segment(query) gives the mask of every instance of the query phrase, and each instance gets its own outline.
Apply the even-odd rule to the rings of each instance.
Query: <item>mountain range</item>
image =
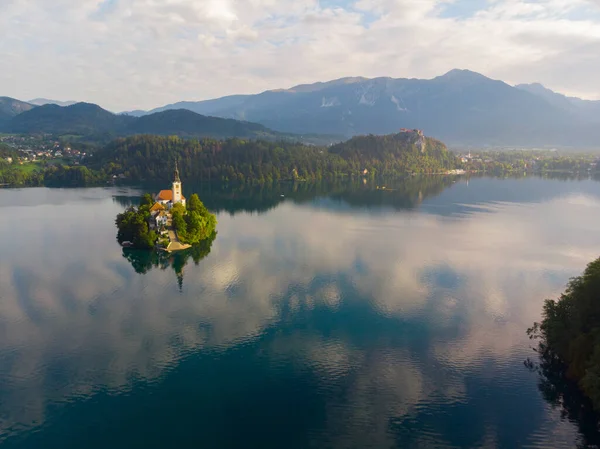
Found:
[[[138,117],[114,114],[94,104],[84,103],[77,103],[66,107],[51,104],[35,107],[21,107],[28,110],[18,114],[13,114],[12,118],[4,123],[4,130],[12,133],[31,134],[75,135],[98,141],[105,141],[116,137],[140,134],[175,135],[186,137],[202,137],[225,138],[231,137],[252,138],[285,138],[284,134],[274,132],[259,124],[215,117],[207,117],[185,109],[162,111]]]
[[[51,100],[37,99],[36,103],[49,102],[41,106],[0,96],[0,129],[16,132],[46,132],[56,134],[96,134],[127,135],[135,133],[175,134],[183,136],[242,137],[278,137],[287,133],[298,136],[319,135],[339,136],[329,141],[357,135],[395,133],[401,128],[416,128],[453,146],[552,146],[590,148],[600,148],[600,101],[591,101],[562,95],[537,84],[510,85],[467,70],[454,70],[432,79],[372,78],[354,77],[297,86],[290,89],[271,90],[255,95],[234,95],[210,100],[194,102],[186,101],[168,105],[149,111],[136,111],[115,115],[96,106],[82,103],[61,107]]]
[[[147,113],[181,108],[208,115],[253,121],[279,131],[299,134],[322,133],[349,136],[364,134],[384,134],[396,132],[400,127],[423,129],[428,134],[454,145],[546,145],[588,147],[600,147],[600,101],[587,101],[558,94],[538,84],[513,86],[467,70],[454,70],[433,79],[345,78],[328,82],[296,86],[290,89],[268,91],[255,95],[236,95],[205,101],[175,103],[152,110]],[[134,115],[144,115],[139,110]]]

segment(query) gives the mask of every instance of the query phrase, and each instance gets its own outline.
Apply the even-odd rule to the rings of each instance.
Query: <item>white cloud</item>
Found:
[[[322,8],[317,0],[85,0],[81,1],[11,0],[0,5],[0,28],[4,31],[0,44],[0,76],[1,94],[26,99],[38,96],[92,101],[114,110],[148,108],[183,99],[197,100],[235,93],[247,93],[346,76],[432,77],[456,67],[468,68],[515,83],[540,81],[560,91],[590,97],[600,97],[596,76],[600,69],[596,51],[600,45],[600,13],[597,0],[500,0],[488,3],[485,10],[466,9],[459,14],[447,14],[458,4],[469,4],[460,0],[359,0]]]

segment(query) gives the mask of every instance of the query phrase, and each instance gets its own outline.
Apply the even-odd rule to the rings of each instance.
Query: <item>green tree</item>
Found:
[[[570,280],[565,291],[558,300],[546,300],[543,312],[543,319],[541,323],[536,323],[528,332],[532,338],[540,338],[540,352],[545,355],[559,360],[565,364],[567,377],[577,381],[585,394],[590,398],[596,409],[600,411],[600,258],[589,264],[583,274]]]
[[[183,241],[185,241],[187,233],[187,224],[184,218],[184,210],[182,205],[181,208],[175,206],[181,206],[177,204],[171,209],[172,219],[172,224],[179,237]]]
[[[140,202],[140,207],[145,206],[147,206],[152,207],[152,206],[154,203],[155,202],[151,194],[147,193],[146,193],[141,197]]]
[[[189,212],[197,212],[203,214],[207,212],[207,210],[197,194],[193,193],[187,201],[186,208]]]

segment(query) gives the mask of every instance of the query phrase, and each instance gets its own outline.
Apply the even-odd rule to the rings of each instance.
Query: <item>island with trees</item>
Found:
[[[182,195],[182,185],[179,175],[178,167],[176,166],[174,179],[171,190],[163,190],[154,196],[148,193],[142,196],[138,207],[132,206],[122,213],[117,215],[116,222],[118,230],[117,239],[122,246],[137,249],[160,249],[171,252],[188,249],[207,240],[214,240],[217,222],[216,216],[208,211],[197,194],[192,194],[188,200]]]

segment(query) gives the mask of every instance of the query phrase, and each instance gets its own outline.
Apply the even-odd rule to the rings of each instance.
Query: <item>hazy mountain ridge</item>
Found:
[[[596,109],[596,103],[578,99],[566,99],[576,113],[552,100],[538,91],[521,86],[515,87],[467,70],[454,70],[432,79],[344,78],[327,82],[296,86],[289,89],[267,91],[256,95],[234,95],[206,101],[177,103],[149,111],[154,112],[177,108],[183,108],[207,115],[245,120],[260,123],[274,130],[299,134],[312,133],[350,136],[366,134],[387,134],[397,132],[399,128],[417,128],[450,144],[485,145],[551,145],[593,147],[600,146],[600,131],[595,124],[600,122],[600,110]]]
[[[56,135],[76,135],[105,140],[115,137],[138,134],[177,135],[188,137],[207,137],[224,138],[231,137],[254,138],[274,138],[281,135],[259,124],[230,119],[204,116],[185,109],[164,111],[138,117],[126,115],[117,115],[103,109],[97,105],[86,103],[77,103],[70,106],[63,107],[52,104],[35,107],[10,119],[5,126],[7,131],[27,134],[44,133]]]
[[[553,91],[538,83],[520,84],[514,87],[524,90],[545,99],[549,103],[581,118],[593,122],[600,122],[600,101],[586,100],[575,97],[570,97]]]
[[[37,99],[30,100],[27,102],[33,105],[40,106],[42,106],[48,104],[52,104],[60,106],[69,106],[79,103],[75,101],[62,101],[54,100],[43,98],[35,98]]]
[[[33,109],[35,106],[29,103],[18,100],[13,98],[7,97],[0,97],[0,132],[6,124],[10,120],[17,115],[23,112]]]
[[[525,84],[513,86],[468,70],[453,70],[443,75],[428,80],[383,77],[377,78],[350,77],[324,82],[298,85],[288,89],[271,90],[254,95],[234,95],[198,102],[188,101],[171,104],[146,112],[138,110],[116,115],[102,109],[69,116],[72,107],[80,108],[81,102],[67,107],[63,110],[38,108],[59,107],[51,104],[36,107],[32,104],[4,97],[0,98],[0,129],[16,132],[81,133],[109,133],[113,135],[127,135],[139,132],[188,136],[239,137],[260,137],[290,134],[308,136],[337,136],[327,140],[333,142],[357,135],[395,133],[401,128],[419,129],[454,146],[553,146],[591,148],[600,148],[600,101],[583,100],[556,93],[539,84]],[[166,114],[139,121],[137,119],[180,109],[178,114]],[[220,122],[207,116],[234,120],[239,122]],[[189,111],[201,115],[197,117],[181,111]]]
[[[124,132],[127,122],[130,118],[115,115],[94,104],[86,103],[78,103],[73,105],[64,107],[52,104],[39,106],[16,116],[9,122],[7,128],[10,132],[27,133],[68,134],[87,135],[101,133],[115,133]]]

